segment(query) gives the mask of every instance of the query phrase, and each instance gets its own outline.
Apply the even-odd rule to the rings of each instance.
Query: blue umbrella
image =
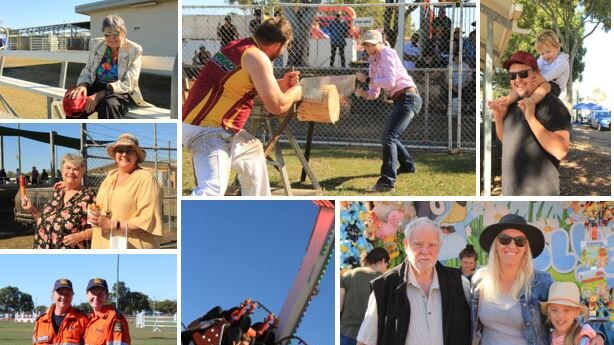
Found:
[[[577,110],[599,110],[603,108],[599,105],[591,102],[579,102],[581,103],[577,103],[572,106],[572,109]]]

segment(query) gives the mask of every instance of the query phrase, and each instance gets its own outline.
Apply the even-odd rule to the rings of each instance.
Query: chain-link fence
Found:
[[[285,54],[273,62],[275,74],[280,77],[291,68],[301,71],[302,77],[354,74],[359,71],[368,72],[367,55],[360,43],[361,34],[366,30],[376,29],[381,31],[389,45],[397,51],[410,75],[414,79],[423,101],[423,108],[414,118],[401,139],[407,146],[434,149],[475,149],[476,109],[475,103],[476,85],[475,3],[459,3],[365,4],[338,5],[326,4],[281,4],[253,6],[183,6],[183,65],[186,78],[195,78],[203,65],[227,42],[240,38],[248,37],[262,20],[275,16],[284,16],[293,26],[294,39]],[[382,131],[392,107],[392,102],[384,94],[376,101],[369,101],[355,97],[350,90],[341,90],[341,114],[338,123],[316,126],[313,142],[349,145],[379,145]],[[290,125],[296,137],[301,141],[307,137],[308,123],[293,121]]]

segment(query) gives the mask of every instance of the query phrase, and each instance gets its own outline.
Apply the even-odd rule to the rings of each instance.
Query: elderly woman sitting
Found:
[[[138,82],[141,66],[142,47],[126,38],[126,26],[123,19],[117,15],[109,15],[102,21],[102,30],[105,38],[91,38],[90,43],[88,60],[77,81],[77,87],[68,92],[66,96],[71,99],[87,96],[84,112],[79,115],[72,114],[72,117],[86,117],[97,111],[99,119],[123,118],[128,110],[128,105],[132,103],[145,106],[149,105],[143,99],[138,86]]]
[[[92,231],[87,223],[87,205],[95,202],[95,192],[83,186],[82,181],[85,171],[85,161],[80,155],[66,154],[63,158],[61,168],[64,188],[54,189],[52,198],[43,206],[42,211],[34,207],[27,196],[22,197],[21,203],[22,208],[30,212],[36,220],[36,228],[33,245],[33,249],[57,249],[61,248],[84,249],[89,247],[89,240]]]

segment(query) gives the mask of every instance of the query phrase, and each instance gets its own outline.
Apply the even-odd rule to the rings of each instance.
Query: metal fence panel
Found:
[[[235,39],[248,37],[260,21],[277,15],[284,16],[293,26],[294,40],[284,55],[273,62],[275,74],[279,77],[292,68],[301,71],[302,76],[346,75],[368,70],[367,54],[360,44],[361,33],[366,30],[375,29],[382,31],[387,41],[398,53],[416,84],[423,100],[423,108],[414,118],[401,139],[408,146],[429,149],[475,149],[476,108],[475,103],[476,85],[475,4],[471,3],[353,4],[334,5],[300,4],[277,4],[271,5],[183,6],[183,66],[187,78],[195,78],[203,64],[220,49],[223,43]],[[338,123],[316,126],[313,142],[349,145],[379,145],[382,130],[392,107],[390,100],[383,95],[376,101],[368,101],[349,94],[341,98],[341,114]],[[290,125],[298,140],[305,140],[309,123],[293,120]]]

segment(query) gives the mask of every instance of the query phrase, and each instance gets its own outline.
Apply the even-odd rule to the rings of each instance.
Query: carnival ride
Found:
[[[253,345],[288,345],[293,343],[308,345],[305,341],[299,337],[295,333],[313,297],[317,293],[319,284],[332,255],[334,244],[334,201],[313,201],[319,208],[304,258],[294,281],[277,317],[260,302],[249,299],[244,300],[239,306],[224,310],[218,306],[214,307],[205,314],[189,323],[181,335],[181,341],[183,345],[228,345],[243,344],[241,340],[244,334],[250,338]],[[263,321],[252,323],[251,317],[257,309],[262,309],[267,313]]]

